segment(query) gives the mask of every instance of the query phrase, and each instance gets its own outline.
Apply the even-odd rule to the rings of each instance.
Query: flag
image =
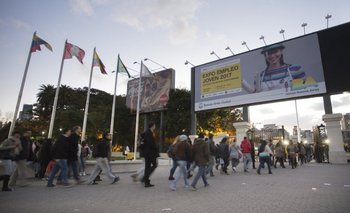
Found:
[[[85,51],[77,46],[71,44],[67,42],[65,46],[64,59],[69,59],[73,57],[74,56],[78,59],[81,64],[83,64],[83,61],[82,61],[85,55]]]
[[[127,74],[129,78],[131,77],[126,67],[121,60],[118,54],[118,67],[117,72],[121,73],[125,73]]]
[[[40,45],[45,45],[47,49],[50,49],[48,50],[53,51],[51,45],[39,37],[35,34],[34,34],[31,47],[31,52],[41,51]]]
[[[105,72],[105,67],[98,55],[96,51],[94,51],[93,61],[92,64],[93,62],[92,66],[95,67],[93,66],[97,66],[99,67],[102,74],[107,74],[106,70]]]
[[[141,70],[140,77],[153,77],[153,75],[149,70],[143,63],[142,61],[141,63]]]

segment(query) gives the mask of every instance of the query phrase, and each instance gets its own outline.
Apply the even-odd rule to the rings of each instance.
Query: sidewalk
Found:
[[[30,180],[31,186],[23,188],[17,188],[12,192],[0,192],[1,212],[14,212],[59,213],[80,212],[93,213],[97,212],[116,213],[141,213],[163,212],[186,213],[204,213],[208,212],[217,213],[241,212],[248,213],[278,212],[309,213],[337,212],[344,213],[350,210],[350,165],[335,165],[310,163],[292,170],[290,167],[273,169],[273,175],[268,175],[266,169],[262,171],[262,175],[257,175],[255,170],[250,170],[250,173],[244,173],[242,168],[238,167],[238,173],[233,174],[231,169],[230,175],[222,175],[215,169],[215,177],[208,177],[210,187],[204,188],[201,179],[197,184],[198,191],[191,191],[183,188],[183,179],[178,182],[177,191],[170,191],[168,178],[170,166],[168,160],[161,160],[159,166],[150,180],[156,186],[151,188],[145,188],[138,182],[131,182],[130,173],[124,171],[119,173],[121,181],[114,185],[110,185],[110,181],[106,177],[102,176],[103,181],[96,185],[75,185],[71,188],[60,187],[50,188],[45,187],[47,181],[40,181]]]

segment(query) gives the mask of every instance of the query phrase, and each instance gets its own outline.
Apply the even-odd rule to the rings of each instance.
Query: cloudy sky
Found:
[[[214,51],[221,57],[229,56],[230,52],[224,49],[228,46],[237,54],[248,50],[240,44],[245,40],[250,49],[260,48],[265,44],[259,38],[262,34],[268,44],[282,41],[282,35],[278,32],[284,28],[286,40],[303,34],[302,23],[307,23],[306,33],[311,33],[326,28],[326,15],[330,13],[329,27],[350,22],[350,2],[346,0],[312,0],[305,1],[301,0],[290,1],[284,0],[238,0],[232,1],[222,0],[66,0],[1,0],[0,5],[0,55],[2,67],[0,74],[0,119],[10,118],[14,111],[33,32],[37,31],[38,36],[50,43],[53,48],[53,54],[43,47],[41,51],[32,55],[21,105],[35,103],[39,87],[43,84],[51,84],[56,86],[65,40],[82,48],[86,53],[83,66],[76,59],[64,60],[62,83],[74,88],[88,86],[89,74],[93,50],[95,46],[110,75],[101,75],[96,67],[91,86],[113,94],[114,78],[110,71],[115,70],[118,52],[132,75],[138,75],[139,65],[132,62],[148,58],[166,67],[176,69],[175,84],[177,88],[190,88],[190,66],[183,63],[188,60],[197,66],[217,59],[209,52]],[[274,123],[278,125],[285,125],[288,130],[296,124],[296,118],[294,101],[250,106],[251,121],[259,125]],[[308,129],[322,122],[323,109],[322,98],[297,100],[300,125],[301,129]],[[350,94],[332,96],[333,113],[350,113]],[[127,76],[119,75],[117,94],[126,94]],[[154,71],[158,71],[162,67],[147,60],[144,64]]]

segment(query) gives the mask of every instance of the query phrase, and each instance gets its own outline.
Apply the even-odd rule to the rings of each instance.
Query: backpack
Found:
[[[169,158],[171,158],[175,157],[173,152],[174,148],[174,145],[171,144],[168,149],[167,152]]]

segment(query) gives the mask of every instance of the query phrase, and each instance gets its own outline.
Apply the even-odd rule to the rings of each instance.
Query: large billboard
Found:
[[[163,110],[168,102],[170,89],[174,88],[174,82],[175,71],[172,69],[169,69],[155,73],[151,76],[141,78],[140,108],[140,112],[144,113],[156,111]],[[126,105],[132,111],[136,111],[137,107],[138,91],[139,79],[128,80],[127,90]]]
[[[193,76],[194,78],[194,110],[198,111],[249,104],[314,95],[326,93],[326,87],[319,44],[317,33],[302,37],[275,44],[251,51],[195,67]]]

